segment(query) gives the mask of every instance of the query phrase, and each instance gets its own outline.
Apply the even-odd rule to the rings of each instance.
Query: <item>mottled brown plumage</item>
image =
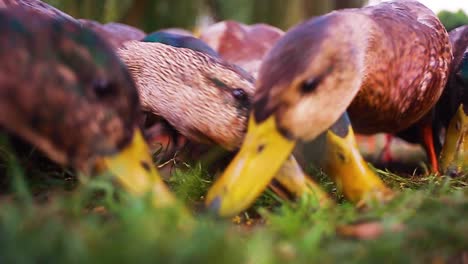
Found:
[[[449,77],[443,92],[436,105],[429,113],[418,122],[397,135],[410,142],[424,144],[419,132],[420,128],[426,123],[430,123],[432,125],[433,133],[433,142],[436,154],[440,153],[444,139],[443,138],[445,131],[456,112],[460,104],[468,105],[468,76],[464,78],[461,75],[462,61],[468,52],[468,26],[463,26],[451,31],[449,35],[454,57],[450,67]],[[468,58],[464,64],[468,65]]]
[[[118,52],[120,56],[127,65],[137,85],[144,110],[164,118],[182,134],[191,140],[208,143],[216,143],[228,149],[237,148],[241,143],[246,127],[246,120],[250,109],[251,97],[254,92],[253,78],[240,68],[208,55],[185,48],[175,48],[164,44],[129,41]]]
[[[284,33],[279,29],[269,25],[263,24],[246,25],[238,22],[229,20],[217,23],[208,27],[202,31],[200,38],[213,48],[220,54],[222,58],[229,62],[236,64],[240,66],[256,77],[262,61],[265,55]]]
[[[438,99],[447,80],[452,55],[447,32],[432,11],[415,1],[396,1],[359,9],[352,9],[337,11],[308,21],[289,31],[272,49],[262,65],[257,84],[258,90],[254,99],[256,119],[260,121],[272,114],[276,115],[282,128],[292,137],[304,139],[312,139],[332,124],[348,108],[354,129],[359,133],[397,132],[407,127],[421,118],[432,108]]]
[[[44,152],[53,160],[61,164],[66,164],[88,172],[96,157],[116,153],[129,143],[134,130],[138,126],[139,104],[137,91],[124,65],[105,42],[94,33],[72,22],[48,18],[39,13],[21,9],[11,8],[7,11],[0,11],[0,61],[0,123],[4,129],[17,135],[34,145]]]
[[[431,11],[420,4],[410,2],[406,4],[397,2],[374,9],[370,8],[364,12],[369,15],[378,26],[371,37],[371,43],[368,50],[372,53],[367,54],[365,76],[360,91],[349,108],[349,112],[353,120],[353,125],[358,132],[366,133],[387,132],[395,132],[400,131],[423,117],[437,101],[441,94],[448,78],[448,71],[452,57],[446,31],[441,23]],[[384,11],[393,6],[398,12],[391,13]],[[401,26],[395,25],[394,19],[400,20]]]

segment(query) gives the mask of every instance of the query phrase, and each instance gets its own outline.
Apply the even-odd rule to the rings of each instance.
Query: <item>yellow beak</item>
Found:
[[[151,191],[154,197],[153,200],[155,206],[165,206],[173,204],[176,201],[160,177],[154,165],[147,145],[139,129],[134,131],[133,137],[129,145],[116,155],[105,157],[97,163],[100,168],[103,167],[113,174],[124,188],[131,193],[137,195],[142,195]]]
[[[329,197],[320,187],[317,183],[316,183],[306,174],[304,172],[296,160],[294,156],[290,155],[288,159],[284,162],[282,166],[274,177],[275,180],[285,189],[296,197],[300,197],[306,193],[310,195],[315,198],[320,206],[328,206],[333,204],[333,202]],[[287,198],[281,192],[281,190],[277,190],[275,185],[270,185],[271,188],[279,195],[283,198]]]
[[[262,123],[257,124],[253,115],[250,116],[248,131],[241,149],[220,178],[215,183],[208,193],[206,201],[207,206],[221,216],[229,216],[237,213],[251,205],[254,201],[264,190],[270,182],[294,148],[295,142],[285,137],[278,131],[274,115],[270,117]]]
[[[446,136],[440,158],[440,164],[442,172],[450,176],[456,176],[462,173],[468,168],[468,117],[465,113],[462,105],[461,104],[458,110],[451,120],[446,131]]]
[[[326,174],[333,178],[337,185],[338,189],[342,191],[346,198],[354,202],[364,202],[369,199],[386,200],[392,197],[392,191],[386,187],[382,181],[369,167],[362,157],[357,146],[353,131],[350,124],[347,129],[347,134],[343,137],[336,134],[331,130],[326,131],[326,147],[321,164]]]

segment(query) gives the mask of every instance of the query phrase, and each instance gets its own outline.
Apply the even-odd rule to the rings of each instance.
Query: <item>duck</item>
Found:
[[[432,11],[416,0],[384,2],[373,6],[354,9],[344,9],[311,19],[292,28],[276,43],[263,60],[256,83],[256,89],[253,99],[247,134],[237,155],[209,190],[206,199],[206,206],[223,215],[234,214],[250,205],[257,196],[248,194],[263,189],[289,156],[297,142],[311,141],[330,127],[343,113],[348,112],[354,131],[368,135],[379,132],[394,133],[404,130],[427,114],[436,103],[441,95],[448,78],[449,69],[452,59],[452,52],[447,31]],[[354,178],[336,183],[344,188],[365,185],[370,186],[354,193],[356,199],[360,199],[382,188],[378,180],[374,181]],[[337,159],[347,162],[345,157],[336,152]]]
[[[413,143],[422,144],[425,148],[434,172],[454,177],[464,173],[464,170],[468,164],[468,159],[465,163],[464,157],[465,125],[465,120],[466,114],[463,109],[468,103],[465,90],[468,89],[468,76],[465,70],[468,64],[468,26],[462,26],[449,32],[449,37],[454,57],[450,69],[448,80],[442,94],[437,103],[429,113],[419,121],[408,128],[398,133],[397,136],[409,142]]]
[[[107,43],[92,31],[71,20],[54,17],[23,6],[16,5],[8,6],[3,5],[0,9],[0,57],[2,61],[0,68],[0,111],[5,114],[0,115],[0,126],[2,130],[19,138],[37,148],[56,164],[74,168],[77,172],[89,175],[96,175],[109,172],[129,192],[135,195],[142,195],[152,191],[152,200],[155,206],[174,205],[175,199],[161,179],[154,165],[139,125],[139,113],[140,103],[137,89],[126,67]]]
[[[225,60],[241,67],[247,71],[256,79],[261,62],[269,49],[281,38],[284,33],[281,29],[263,23],[248,25],[232,20],[227,20],[216,23],[205,28],[201,32],[200,39],[205,42],[211,47]]]

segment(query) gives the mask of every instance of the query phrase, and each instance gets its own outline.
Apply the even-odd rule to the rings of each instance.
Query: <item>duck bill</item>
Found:
[[[333,204],[333,202],[326,193],[322,190],[320,186],[309,177],[303,170],[298,163],[294,156],[290,155],[288,159],[284,162],[282,166],[276,174],[274,180],[280,185],[281,189],[279,189],[274,185],[270,185],[275,192],[284,199],[287,199],[288,197],[282,193],[282,189],[286,190],[287,192],[295,197],[300,197],[307,194],[316,199],[318,205],[323,206],[329,206]]]
[[[159,175],[153,163],[153,161],[150,155],[149,148],[143,137],[143,136],[139,129],[136,129],[133,134],[131,141],[125,148],[115,155],[105,157],[98,161],[98,167],[106,170],[115,176],[121,185],[129,192],[135,195],[143,195],[149,192],[152,192],[153,203],[158,207],[173,204],[175,199],[166,186]]]
[[[289,139],[282,135],[278,130],[275,118],[272,116],[261,123],[257,124],[253,115],[250,116],[249,121],[248,131],[240,151],[229,165],[221,177],[215,183],[208,193],[206,201],[206,206],[219,215],[224,216],[228,216],[236,214],[250,206],[254,201],[264,190],[293,150],[295,141]]]
[[[463,172],[468,166],[468,117],[465,112],[462,104],[460,106],[456,113],[451,120],[446,131],[446,136],[440,157],[440,165],[443,173],[450,176],[457,176],[463,173]]]
[[[324,159],[322,165],[327,175],[331,176],[337,185],[338,189],[342,191],[345,197],[353,202],[362,202],[364,203],[370,199],[385,200],[391,198],[392,192],[386,187],[382,181],[369,167],[362,157],[358,148],[351,125],[349,126],[344,135],[337,134],[332,130],[326,131],[326,150],[324,154]]]

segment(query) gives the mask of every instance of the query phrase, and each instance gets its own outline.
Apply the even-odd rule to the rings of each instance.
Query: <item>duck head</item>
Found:
[[[0,12],[0,48],[0,57],[2,61],[0,68],[0,113],[0,125],[10,132],[15,134],[36,146],[51,159],[62,165],[69,165],[86,174],[106,170],[114,174],[127,189],[136,193],[142,193],[151,190],[157,191],[163,201],[172,199],[159,178],[138,126],[140,105],[137,90],[125,66],[107,44],[92,31],[81,27],[78,23],[61,19],[51,19],[35,12],[15,8]]]
[[[135,80],[139,91],[143,109],[165,119],[183,135],[189,139],[196,142],[215,143],[229,150],[235,149],[239,147],[245,134],[247,119],[254,90],[253,79],[250,75],[238,67],[203,53],[186,48],[177,48],[158,43],[132,41],[126,43],[118,52],[123,61],[127,64],[132,75]]]
[[[221,177],[207,194],[207,205],[223,215],[228,215],[247,207],[262,191],[290,154],[297,141],[310,141],[330,127],[343,114],[360,87],[364,57],[365,45],[357,49],[363,38],[358,30],[351,28],[343,28],[347,23],[332,14],[311,20],[291,30],[275,44],[262,63],[256,85],[257,90],[254,97],[252,113],[249,120],[248,131],[240,151]],[[347,32],[345,38],[326,29],[331,26],[338,32]]]

